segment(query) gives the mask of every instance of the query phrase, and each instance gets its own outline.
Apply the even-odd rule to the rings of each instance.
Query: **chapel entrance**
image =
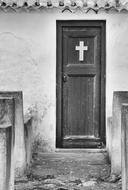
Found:
[[[105,143],[105,31],[105,21],[101,20],[95,21],[83,21],[78,20],[76,21],[57,21],[57,129],[56,142],[57,148],[96,148],[101,147],[102,144]]]

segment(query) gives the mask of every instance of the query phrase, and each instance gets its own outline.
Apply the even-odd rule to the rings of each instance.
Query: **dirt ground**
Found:
[[[26,172],[26,176],[22,178],[17,178],[15,182],[15,190],[117,190],[121,189],[121,181],[120,176],[114,176],[114,175],[110,177],[110,165],[107,161],[107,157],[105,152],[99,153],[79,153],[81,152],[73,153],[65,153],[59,152],[57,153],[42,153],[34,154],[33,158],[32,167]]]

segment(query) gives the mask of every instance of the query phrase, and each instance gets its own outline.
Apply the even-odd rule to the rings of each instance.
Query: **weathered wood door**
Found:
[[[56,140],[58,148],[97,148],[101,146],[105,141],[105,21],[57,21],[57,138]]]

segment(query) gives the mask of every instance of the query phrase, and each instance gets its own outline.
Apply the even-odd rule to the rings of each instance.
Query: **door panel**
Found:
[[[104,79],[105,71],[105,62],[103,58],[103,51],[105,47],[104,43],[105,39],[104,40],[105,31],[106,30],[102,31],[105,25],[104,21],[91,22],[87,21],[79,21],[81,22],[73,21],[58,21],[57,26],[58,35],[57,37],[58,41],[57,46],[57,106],[57,147],[70,148],[95,148],[99,147],[102,142],[105,142],[105,123],[103,119],[105,116],[105,112],[101,112],[101,110],[105,109],[105,98],[103,97],[105,93],[105,88],[103,86],[105,83]],[[102,86],[104,90],[103,92]]]
[[[79,77],[73,76],[74,77],[70,76],[68,80],[68,87],[67,85],[68,91],[67,114],[66,125],[65,123],[66,128],[64,130],[64,138],[65,136],[74,135],[81,135],[85,134],[91,136],[93,136],[94,132],[93,123],[92,117],[93,119],[93,101],[94,97],[93,96],[94,88],[93,83],[94,85],[94,77],[88,76],[77,76]],[[84,126],[91,126],[89,127],[82,127]],[[85,113],[89,112],[88,113],[88,114]]]

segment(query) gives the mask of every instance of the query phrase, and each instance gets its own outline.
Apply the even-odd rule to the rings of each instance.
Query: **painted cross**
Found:
[[[75,49],[76,50],[80,51],[79,52],[79,61],[84,61],[84,51],[87,51],[88,50],[88,46],[84,46],[84,41],[80,41],[79,44],[79,46],[76,46]]]

